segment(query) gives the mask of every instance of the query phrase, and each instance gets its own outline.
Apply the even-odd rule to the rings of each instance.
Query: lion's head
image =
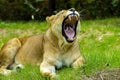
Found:
[[[71,43],[75,41],[77,33],[79,32],[79,23],[80,25],[79,16],[80,16],[78,12],[73,8],[67,10],[63,10],[61,11],[55,15],[53,15],[49,17],[46,18],[47,22],[49,22],[50,23],[52,27],[52,32],[53,30],[54,34],[60,38],[62,37],[66,42]]]

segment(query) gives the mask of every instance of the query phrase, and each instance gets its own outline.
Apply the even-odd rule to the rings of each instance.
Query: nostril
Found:
[[[75,12],[75,8],[70,8],[69,11],[71,11]]]

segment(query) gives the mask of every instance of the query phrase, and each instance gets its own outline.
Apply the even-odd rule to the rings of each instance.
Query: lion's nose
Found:
[[[70,8],[69,11],[75,12],[75,8]]]

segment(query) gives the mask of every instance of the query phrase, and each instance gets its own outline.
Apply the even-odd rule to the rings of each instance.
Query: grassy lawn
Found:
[[[81,21],[81,32],[79,35],[79,43],[81,52],[85,58],[86,62],[85,66],[77,69],[67,68],[65,68],[65,67],[60,70],[57,70],[57,74],[60,76],[58,80],[84,80],[80,78],[83,75],[91,75],[100,70],[103,70],[111,68],[120,68],[120,18],[109,18],[107,19],[99,20],[95,20]],[[47,28],[50,25],[45,22],[41,22],[35,21],[37,22],[32,21],[26,22],[18,21],[20,22],[13,22],[5,21],[7,22],[1,21],[0,22],[0,47],[8,40],[14,37],[22,37],[31,35],[36,34],[44,33]],[[49,80],[49,78],[42,77],[39,71],[39,66],[36,66],[26,65],[26,68],[22,70],[18,70],[18,71],[9,76],[4,76],[0,75],[0,80]]]

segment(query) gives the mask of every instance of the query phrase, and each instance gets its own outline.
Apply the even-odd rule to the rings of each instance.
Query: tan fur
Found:
[[[82,66],[84,60],[80,53],[79,46],[77,42],[77,36],[79,32],[79,26],[80,22],[78,22],[76,36],[74,42],[70,43],[68,43],[62,35],[62,23],[64,19],[69,11],[70,10],[63,10],[61,11],[55,15],[50,16],[52,17],[47,17],[46,19],[49,24],[50,22],[50,27],[46,32],[45,34],[37,35],[32,36],[24,38],[15,38],[8,41],[2,48],[0,52],[0,73],[3,74],[9,73],[9,70],[8,72],[7,67],[11,67],[14,68],[18,65],[23,64],[21,65],[27,64],[40,65],[40,72],[44,75],[50,77],[55,77],[55,67],[59,69],[60,68],[63,66],[70,66],[74,68],[80,66]]]

